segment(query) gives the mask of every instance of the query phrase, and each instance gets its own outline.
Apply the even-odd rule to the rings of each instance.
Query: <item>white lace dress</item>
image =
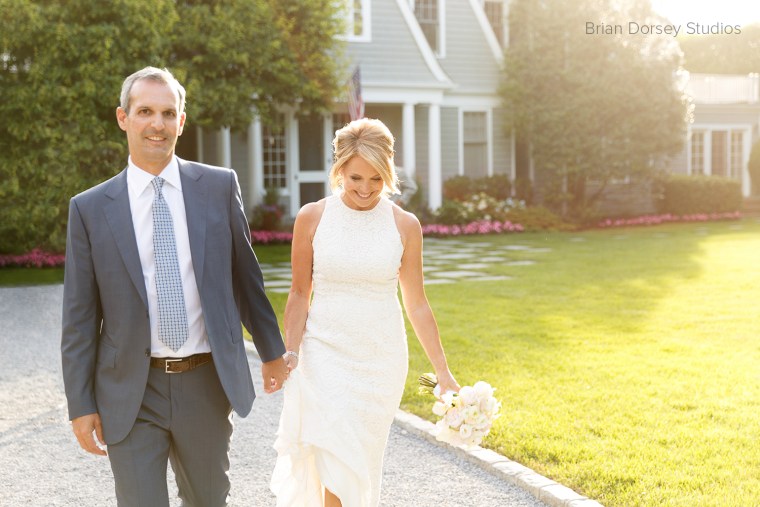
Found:
[[[327,198],[324,211],[313,240],[313,298],[300,351],[300,363],[284,386],[284,404],[275,446],[278,456],[271,483],[279,507],[316,507],[322,505],[321,484],[337,495],[345,507],[375,507],[379,502],[383,456],[392,422],[403,392],[408,366],[408,357],[405,328],[397,291],[398,275],[403,249],[390,201],[383,197],[372,210],[359,211],[349,208],[337,194]]]

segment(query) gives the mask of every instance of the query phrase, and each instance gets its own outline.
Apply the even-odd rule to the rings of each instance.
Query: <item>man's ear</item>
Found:
[[[126,124],[127,114],[122,107],[117,107],[116,109],[116,113],[117,121],[119,125],[122,130],[126,131]]]
[[[178,136],[181,136],[183,132],[185,123],[186,121],[186,114],[184,111],[180,116],[179,121]]]

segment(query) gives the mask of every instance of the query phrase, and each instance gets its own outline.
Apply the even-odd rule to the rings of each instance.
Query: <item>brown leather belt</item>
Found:
[[[163,369],[165,373],[180,373],[188,371],[211,361],[212,357],[211,353],[199,353],[183,358],[159,358],[151,357],[150,362],[151,367]]]

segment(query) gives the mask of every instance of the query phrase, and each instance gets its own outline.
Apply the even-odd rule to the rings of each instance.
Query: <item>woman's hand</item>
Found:
[[[448,369],[443,372],[437,373],[436,374],[439,389],[441,394],[445,393],[449,391],[459,392],[460,386],[454,378],[450,371]]]

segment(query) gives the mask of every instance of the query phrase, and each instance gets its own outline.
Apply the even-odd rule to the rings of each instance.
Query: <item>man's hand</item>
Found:
[[[283,358],[281,357],[274,360],[262,363],[262,374],[265,392],[269,394],[273,393],[281,389],[288,376],[289,372],[288,368]]]
[[[93,435],[94,431],[97,439],[101,446],[105,446],[102,430],[101,420],[99,414],[95,413],[79,417],[72,420],[72,425],[73,431],[81,447],[86,451],[93,454],[103,456],[107,455],[106,451],[102,448],[98,446]]]

